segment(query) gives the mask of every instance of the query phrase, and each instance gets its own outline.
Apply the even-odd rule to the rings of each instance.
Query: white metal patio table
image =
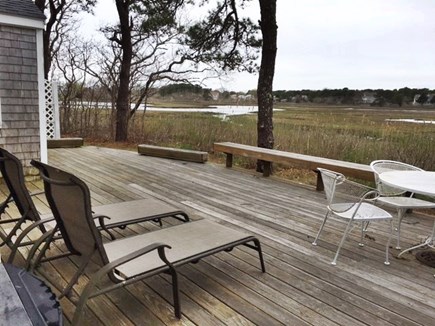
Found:
[[[380,181],[386,185],[389,186],[402,189],[407,191],[424,195],[435,198],[435,172],[431,171],[387,171],[379,174]],[[399,257],[406,252],[425,246],[434,247],[435,229],[435,220],[431,235],[427,238],[425,242],[402,251],[398,256]]]

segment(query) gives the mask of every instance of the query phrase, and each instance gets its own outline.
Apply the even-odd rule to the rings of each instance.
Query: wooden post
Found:
[[[263,164],[263,176],[265,177],[269,177],[271,175],[272,169],[272,163],[270,162],[264,161]]]
[[[234,155],[230,153],[226,153],[226,166],[227,168],[231,168],[232,166],[233,156]]]
[[[318,191],[322,191],[324,190],[324,186],[320,171],[318,170],[314,170],[315,173],[316,171],[317,177],[316,190]]]

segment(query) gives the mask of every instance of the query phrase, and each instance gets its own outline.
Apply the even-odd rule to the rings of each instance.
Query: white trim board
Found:
[[[36,19],[21,17],[0,13],[0,24],[5,25],[24,27],[31,28],[40,29],[44,29],[44,22],[45,21]]]
[[[44,66],[43,57],[43,30],[36,30],[37,50],[37,60],[38,82],[39,104],[39,122],[40,132],[40,153],[42,162],[47,163],[48,161],[47,129],[46,124],[46,117],[45,94]]]

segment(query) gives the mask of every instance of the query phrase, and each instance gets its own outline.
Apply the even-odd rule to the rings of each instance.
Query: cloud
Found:
[[[319,0],[295,1],[278,0],[278,8],[277,19],[279,28],[278,41],[278,51],[274,89],[333,88],[349,87],[356,88],[393,88],[407,86],[424,85],[431,88],[435,87],[435,82],[432,77],[435,72],[435,66],[432,62],[435,48],[428,36],[435,33],[435,23],[433,19],[435,11],[435,2],[427,0],[419,1],[389,0],[378,1],[374,0],[354,0],[350,1],[338,0],[323,1]]]
[[[277,0],[278,48],[274,84],[274,89],[314,89],[347,87],[352,88],[382,88],[419,87],[435,88],[435,43],[431,40],[435,32],[435,0]],[[257,75],[233,74],[232,81],[210,81],[208,86],[215,88],[224,87],[231,90],[244,90],[255,89],[257,84]],[[96,17],[91,18],[91,27],[85,27],[96,29],[108,20],[116,20],[116,10],[113,0],[100,0],[96,10]],[[244,14],[248,15],[254,20],[260,19],[258,0],[252,0],[250,6],[244,10]]]

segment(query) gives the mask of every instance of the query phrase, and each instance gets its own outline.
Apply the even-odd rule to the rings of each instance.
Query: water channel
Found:
[[[148,111],[163,112],[191,112],[208,113],[212,113],[217,115],[228,116],[241,115],[258,112],[258,106],[250,106],[222,105],[218,105],[218,106],[198,108],[162,108],[158,107],[148,106],[146,110]]]

